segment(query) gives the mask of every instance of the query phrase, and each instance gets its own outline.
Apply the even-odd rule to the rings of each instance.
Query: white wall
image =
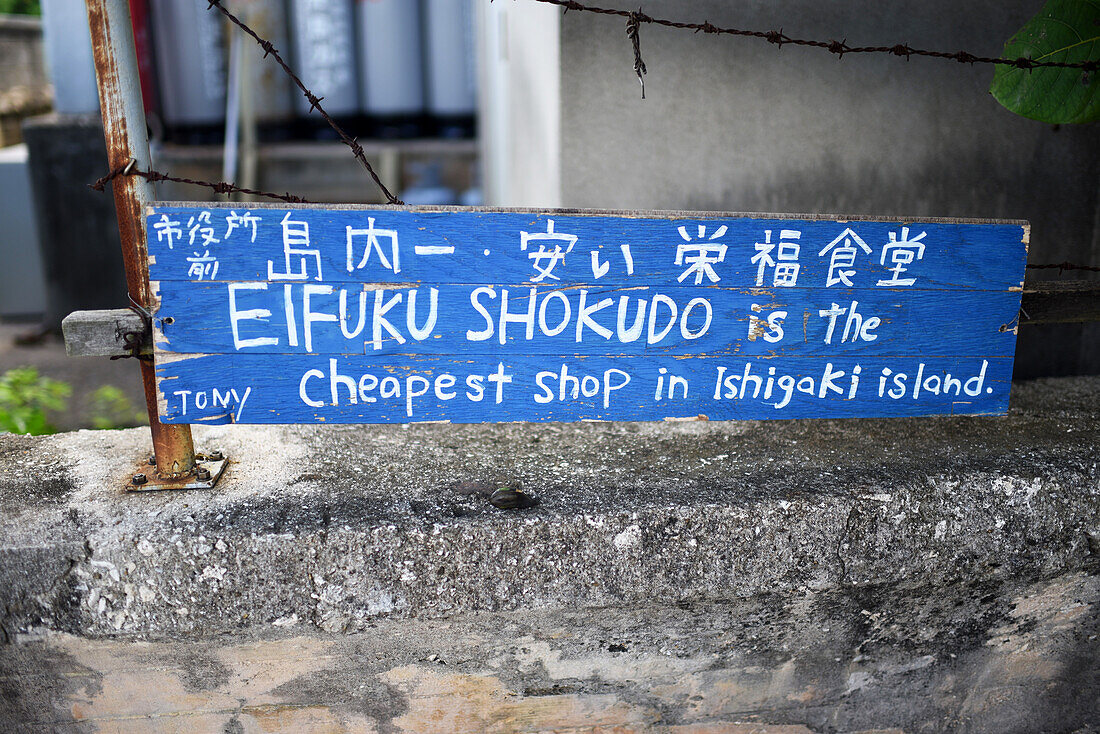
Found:
[[[529,2],[478,3],[480,121],[485,203],[493,206],[556,207],[561,205],[560,10],[553,6]]]

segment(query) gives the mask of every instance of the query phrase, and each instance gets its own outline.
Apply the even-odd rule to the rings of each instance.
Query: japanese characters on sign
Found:
[[[160,295],[154,322],[160,410],[164,422],[354,422],[723,419],[1003,413],[1007,405],[1027,238],[1025,223],[849,220],[708,214],[636,214],[296,207],[250,205],[152,207],[147,218],[151,278]]]

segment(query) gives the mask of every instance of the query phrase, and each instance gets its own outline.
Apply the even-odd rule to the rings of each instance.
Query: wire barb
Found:
[[[636,12],[630,12],[627,22],[626,32],[632,44],[634,57],[634,70],[639,80],[641,87],[641,98],[645,100],[645,89],[644,76],[647,72],[646,66],[641,56],[640,49],[640,40],[639,31],[640,23],[649,19],[640,9]]]
[[[138,315],[142,320],[143,327],[141,331],[134,331],[118,332],[116,326],[116,337],[121,337],[129,354],[112,356],[111,360],[127,358],[133,358],[146,361],[152,361],[152,354],[142,354],[142,350],[147,341],[151,341],[152,336],[152,316],[149,311],[138,302],[131,293],[127,293],[130,305],[129,309]],[[131,158],[131,165],[124,167],[124,174],[129,175],[129,169],[135,160]]]

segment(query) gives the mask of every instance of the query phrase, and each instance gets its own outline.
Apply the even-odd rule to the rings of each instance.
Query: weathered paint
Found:
[[[212,205],[205,208],[168,205],[147,210],[151,277],[158,295],[154,332],[161,416],[168,422],[347,422],[727,419],[1002,413],[1006,411],[1028,235],[1026,222],[896,221],[708,213],[634,213]]]
[[[67,356],[73,357],[90,356],[133,356],[133,347],[137,345],[139,355],[152,355],[152,341],[143,317],[131,309],[110,309],[108,310],[82,311],[72,312],[63,319],[62,326]]]

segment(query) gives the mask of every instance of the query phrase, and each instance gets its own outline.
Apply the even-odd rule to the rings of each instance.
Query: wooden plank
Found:
[[[832,257],[817,254],[839,236],[856,249],[857,287],[874,287],[891,277],[892,260],[880,262],[883,249],[903,226],[938,246],[926,249],[920,262],[921,288],[1006,290],[1023,285],[1020,243],[1026,241],[1025,225],[950,220],[903,222],[874,219],[671,212],[616,215],[588,212],[555,212],[471,209],[463,210],[304,207],[203,209],[159,205],[147,221],[150,238],[160,245],[148,268],[154,281],[198,280],[196,273],[205,268],[204,281],[295,281],[271,276],[289,270],[281,239],[307,239],[322,246],[288,246],[303,253],[289,256],[295,270],[306,273],[304,280],[331,283],[526,283],[539,274],[536,267],[552,271],[539,282],[561,285],[597,283],[606,287],[677,283],[685,268],[675,262],[681,246],[687,258],[693,247],[736,243],[748,256],[728,252],[719,262],[697,268],[689,277],[692,285],[738,284],[757,285],[756,243],[773,245],[772,259],[781,243],[799,246],[799,284],[825,284]],[[561,258],[532,256],[561,247]],[[277,240],[277,250],[250,245]],[[858,241],[844,235],[856,225]],[[1014,258],[989,256],[1014,250]],[[783,231],[799,234],[783,239]]]
[[[724,420],[827,417],[834,418],[952,414],[995,415],[1007,411],[1012,357],[937,358],[883,357],[872,361],[850,357],[772,359],[703,356],[685,360],[667,357],[551,357],[542,355],[366,358],[361,356],[243,355],[172,355],[158,366],[163,408],[167,422],[216,423],[351,423],[677,420],[681,419]]]
[[[486,354],[734,354],[794,356],[820,354],[823,346],[844,344],[847,353],[890,355],[914,345],[920,354],[945,356],[964,353],[1011,356],[1016,336],[1001,327],[1015,320],[1021,296],[1016,291],[911,291],[901,300],[896,293],[864,289],[757,288],[740,290],[681,286],[617,288],[463,284],[368,290],[361,284],[338,284],[319,294],[317,285],[244,283],[194,283],[185,288],[167,288],[163,281],[158,350],[179,353],[232,353],[240,343],[255,342],[248,353],[387,354],[453,354],[471,350]],[[937,339],[914,340],[914,331],[937,321]],[[786,314],[774,328],[783,330],[782,338],[761,323],[778,311]],[[256,310],[270,311],[270,317],[248,318]],[[857,323],[872,340],[856,338]],[[864,323],[873,317],[881,322],[869,330]],[[206,314],[201,322],[186,316],[197,313]],[[462,319],[448,319],[443,315],[465,313]],[[226,307],[230,288],[234,294],[231,308]],[[433,321],[430,336],[422,329]]]
[[[161,417],[167,422],[344,422],[724,419],[1002,413],[1007,405],[1028,233],[1027,223],[944,220],[894,220],[771,215],[360,207],[208,206],[201,208],[173,204],[149,210],[150,274],[158,294],[154,328]]]
[[[1022,299],[1020,325],[1032,325],[1052,323],[1074,323],[1100,321],[1100,281],[1062,281],[1051,280],[1030,282],[1025,285]]]
[[[71,357],[78,356],[107,356],[114,357],[129,356],[133,354],[131,345],[135,339],[140,346],[139,354],[147,355],[152,353],[152,341],[142,317],[131,309],[111,309],[109,310],[79,311],[71,313],[62,320],[62,327],[67,355]]]

